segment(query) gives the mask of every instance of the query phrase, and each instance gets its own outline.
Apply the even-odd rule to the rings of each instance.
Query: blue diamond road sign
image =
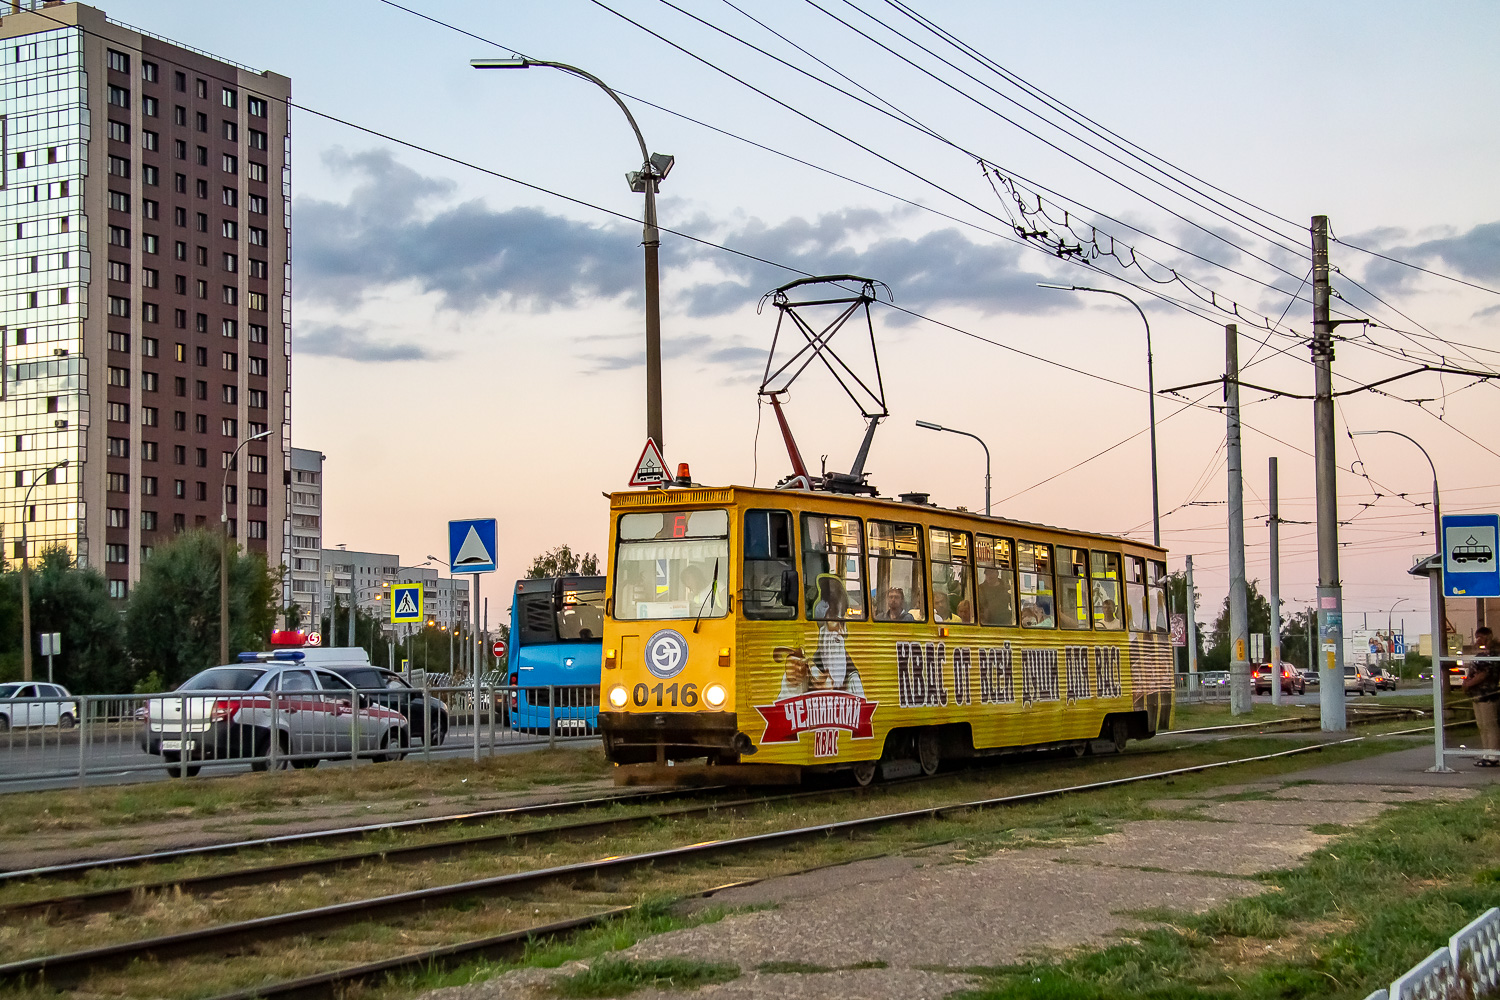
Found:
[[[423,621],[423,587],[421,583],[400,583],[391,587],[391,623],[417,623]]]
[[[1442,516],[1443,593],[1449,597],[1500,597],[1500,562],[1497,558],[1497,545],[1500,541],[1500,515],[1492,514],[1473,515],[1463,514]]]
[[[496,518],[449,521],[449,564],[453,573],[478,573],[493,572],[497,569]]]

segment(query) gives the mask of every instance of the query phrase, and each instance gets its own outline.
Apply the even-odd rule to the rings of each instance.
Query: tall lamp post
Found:
[[[34,478],[23,499],[21,525],[22,568],[21,579],[23,631],[23,680],[28,681],[32,680],[31,624],[29,594],[29,548],[27,525],[30,519],[30,495],[36,486],[50,477],[55,471],[68,465],[70,461],[66,459],[49,468],[38,477]]]
[[[985,477],[985,513],[988,517],[991,513],[991,477],[990,454],[985,442],[975,434],[946,427],[929,421],[917,420],[915,422],[917,427],[941,432],[949,432],[969,437],[979,442],[984,451],[986,468]]]
[[[554,68],[591,82],[606,92],[625,115],[638,140],[642,161],[641,169],[626,174],[632,192],[645,195],[643,240],[645,267],[647,420],[647,433],[659,449],[663,448],[658,260],[660,237],[657,225],[656,196],[660,182],[666,178],[674,163],[674,156],[651,153],[633,116],[620,96],[599,78],[577,67],[560,62],[522,58],[505,59],[472,59],[471,66],[477,69],[528,69],[534,67]]]
[[[1160,547],[1160,527],[1156,425],[1154,401],[1154,369],[1149,322],[1143,310],[1133,299],[1117,291],[1084,286],[1037,283],[1038,287],[1061,290],[1089,292],[1116,296],[1131,304],[1139,314],[1145,327],[1147,354],[1148,382],[1148,395],[1152,488],[1152,504],[1153,544]]]
[[[1395,607],[1401,603],[1409,600],[1409,598],[1401,597],[1394,602],[1388,610],[1387,633],[1386,642],[1392,644],[1391,649],[1393,649],[1394,632],[1393,625],[1393,612]],[[1387,657],[1388,662],[1394,655],[1388,652]],[[1404,634],[1404,624],[1403,626],[1403,636]]]
[[[228,551],[229,543],[227,508],[227,480],[229,473],[237,468],[237,457],[241,450],[252,442],[266,438],[271,434],[272,430],[267,430],[246,439],[239,444],[226,463],[221,483],[221,531],[220,590],[220,663],[228,663],[229,653]]]

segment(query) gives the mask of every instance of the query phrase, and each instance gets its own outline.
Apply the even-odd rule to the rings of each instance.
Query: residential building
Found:
[[[316,450],[293,448],[291,456],[291,483],[288,490],[291,528],[291,558],[283,605],[296,604],[302,609],[305,621],[314,626],[326,612],[325,586],[322,570],[322,500],[324,455]]]
[[[348,608],[351,592],[360,609],[383,620],[389,619],[389,586],[398,582],[422,582],[426,616],[446,628],[469,621],[470,610],[468,580],[460,576],[457,580],[439,576],[438,570],[426,566],[404,567],[396,554],[354,551],[340,548],[322,550],[323,584],[328,594],[327,603],[330,607],[336,598],[341,609]],[[346,644],[347,622],[342,617],[337,643]]]
[[[231,535],[276,566],[290,562],[286,482],[290,471],[288,78],[234,63],[116,21],[86,4],[14,0],[0,23],[0,348],[4,379],[0,408],[0,509],[9,557],[18,556],[19,520],[26,519],[31,555],[60,544],[105,573],[111,596],[125,598],[154,547],[187,528],[218,526],[222,495]],[[241,441],[269,431],[232,462]]]

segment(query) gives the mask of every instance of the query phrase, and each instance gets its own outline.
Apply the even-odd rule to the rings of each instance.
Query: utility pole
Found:
[[[1280,678],[1282,674],[1280,629],[1281,621],[1279,590],[1279,511],[1277,458],[1273,455],[1269,460],[1269,572],[1270,638],[1271,694],[1272,704],[1278,707],[1281,703],[1281,687]]]
[[[1247,714],[1253,706],[1248,649],[1248,617],[1243,515],[1243,494],[1237,349],[1237,326],[1229,323],[1226,328],[1226,373],[1225,378],[1228,504],[1230,647],[1230,705],[1232,715]]]
[[[1185,572],[1187,640],[1188,644],[1188,690],[1193,691],[1198,690],[1197,631],[1195,612],[1195,594],[1193,580],[1193,555],[1187,555]]]
[[[1331,366],[1334,356],[1330,310],[1329,218],[1319,215],[1311,219],[1313,314],[1312,360],[1315,370],[1314,416],[1318,561],[1319,575],[1317,611],[1318,619],[1321,721],[1322,731],[1341,732],[1347,729],[1343,670],[1342,588],[1339,580],[1335,424]]]

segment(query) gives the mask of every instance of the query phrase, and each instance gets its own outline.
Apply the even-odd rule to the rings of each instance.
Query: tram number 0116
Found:
[[[633,702],[638,707],[645,707],[651,704],[659,708],[668,705],[672,707],[694,707],[698,702],[698,691],[696,683],[688,683],[680,686],[675,682],[669,685],[658,684],[649,688],[645,683],[638,683],[633,690]]]

